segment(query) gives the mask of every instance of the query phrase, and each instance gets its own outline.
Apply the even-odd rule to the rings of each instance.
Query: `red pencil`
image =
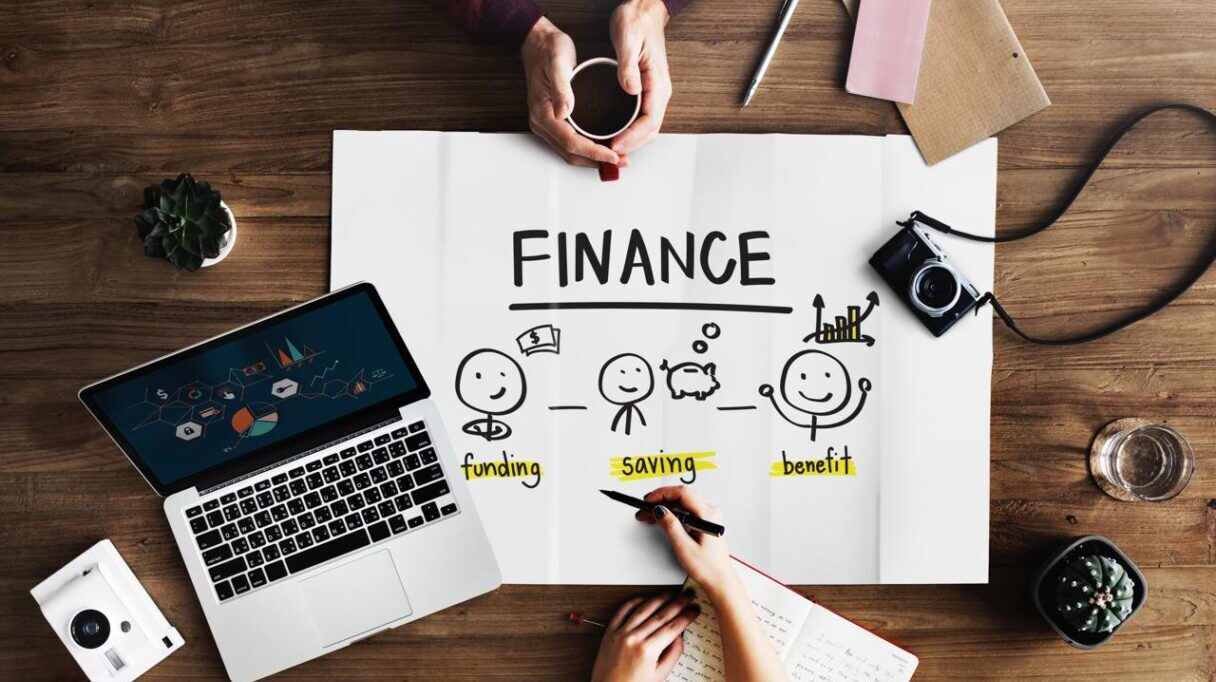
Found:
[[[567,617],[569,621],[580,625],[587,624],[606,629],[606,624],[586,618],[583,614],[575,611],[570,611]]]

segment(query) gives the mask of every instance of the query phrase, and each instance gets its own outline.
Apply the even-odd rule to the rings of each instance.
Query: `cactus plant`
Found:
[[[1128,572],[1119,562],[1111,558],[1095,554],[1082,554],[1070,560],[1058,576],[1055,595],[1057,612],[1066,623],[1078,631],[1088,633],[1110,633],[1132,613],[1135,584]]]
[[[161,184],[149,186],[144,193],[144,205],[135,220],[147,256],[165,258],[180,269],[192,272],[198,269],[205,259],[216,258],[226,244],[233,226],[230,212],[222,205],[221,195],[207,183],[198,181],[186,172],[174,180],[164,180]]]

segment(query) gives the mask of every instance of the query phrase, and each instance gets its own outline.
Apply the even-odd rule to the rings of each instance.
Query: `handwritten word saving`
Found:
[[[621,481],[640,480],[668,476],[679,476],[681,481],[687,484],[694,483],[699,471],[712,470],[717,468],[712,460],[714,452],[661,453],[634,455],[610,458],[610,475]]]

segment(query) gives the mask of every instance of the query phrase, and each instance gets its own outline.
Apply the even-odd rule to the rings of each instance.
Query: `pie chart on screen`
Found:
[[[278,421],[278,414],[273,405],[265,403],[251,403],[236,411],[233,415],[230,422],[233,429],[241,438],[255,437],[263,435],[274,429]]]

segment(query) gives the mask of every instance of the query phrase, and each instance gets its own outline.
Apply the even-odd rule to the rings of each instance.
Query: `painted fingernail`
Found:
[[[669,512],[664,506],[660,505],[654,508],[653,513],[656,519],[663,519]]]

